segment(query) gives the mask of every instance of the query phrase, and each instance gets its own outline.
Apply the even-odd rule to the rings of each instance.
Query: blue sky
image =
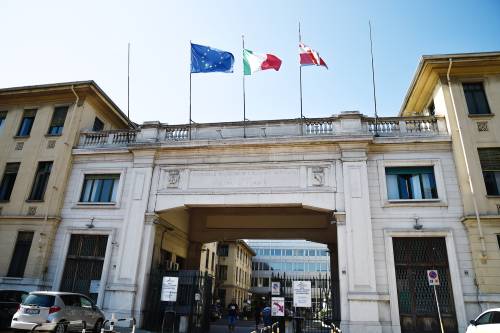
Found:
[[[303,42],[320,52],[331,69],[308,67],[303,69],[303,85],[304,115],[308,117],[322,117],[348,110],[356,110],[369,115],[373,114],[368,25],[368,19],[372,20],[379,115],[392,116],[397,114],[421,55],[426,54],[487,51],[500,50],[500,0],[489,0],[349,1],[330,0],[316,1],[234,1],[124,1],[120,0],[44,1],[2,0],[0,4],[0,39],[2,47],[0,54],[0,87],[94,79],[125,112],[127,107],[127,43],[131,41],[131,119],[137,122],[153,120],[174,124],[188,122],[190,41],[234,52],[235,60],[234,74],[193,74],[193,121],[200,122],[235,121],[242,119],[242,76],[241,35],[245,33],[245,46],[255,52],[275,54],[284,61],[279,73],[271,70],[257,73],[246,80],[247,119],[295,118],[299,116],[298,22],[301,21]]]

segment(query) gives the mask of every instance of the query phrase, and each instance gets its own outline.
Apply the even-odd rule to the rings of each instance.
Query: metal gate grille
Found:
[[[151,331],[172,332],[177,332],[181,321],[181,317],[187,319],[187,333],[204,333],[209,331],[210,323],[210,306],[212,303],[212,293],[213,277],[207,274],[194,270],[166,271],[160,268],[152,268],[151,270],[147,292],[146,306],[144,310],[144,315],[143,328]],[[179,277],[178,285],[177,298],[177,302],[163,302],[160,300],[161,294],[162,282],[163,276]]]
[[[88,295],[96,302],[98,293],[91,289],[91,285],[92,281],[100,281],[101,279],[103,264],[105,256],[108,237],[107,235],[86,235],[72,234],[69,246],[63,275],[60,288],[61,291],[77,292]]]
[[[285,315],[293,320],[294,332],[313,333],[330,333],[331,328],[326,323],[332,322],[338,325],[337,316],[337,312],[340,313],[340,309],[336,309],[338,302],[332,298],[337,294],[333,292],[335,284],[332,284],[332,280],[329,274],[312,277],[304,276],[288,276],[284,275],[274,275],[270,278],[272,282],[280,282],[280,296],[285,298]],[[293,305],[293,281],[311,281],[311,308],[295,308]]]
[[[428,285],[427,270],[432,269],[438,270],[441,285],[436,287],[444,326],[446,332],[458,332],[453,299],[451,280],[449,271],[445,239],[437,237],[430,238],[393,238],[393,243],[396,277],[401,328],[403,333],[424,332],[440,332],[438,314],[432,287]]]

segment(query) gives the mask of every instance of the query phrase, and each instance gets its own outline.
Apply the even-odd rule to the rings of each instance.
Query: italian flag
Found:
[[[279,58],[271,54],[257,54],[250,50],[244,48],[243,53],[244,75],[250,75],[258,71],[270,69],[279,70],[282,62]]]

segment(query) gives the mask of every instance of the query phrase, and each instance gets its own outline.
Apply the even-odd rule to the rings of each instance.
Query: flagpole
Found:
[[[300,63],[300,53],[299,56],[299,77],[300,97],[300,133],[302,136],[303,132],[303,110],[302,91],[302,66]],[[300,20],[298,26],[299,42],[299,46],[301,43],[301,33]]]
[[[373,51],[372,34],[371,21],[369,20],[370,41],[371,60],[372,74],[373,95],[374,103],[375,123],[375,136],[377,137],[379,136],[378,131],[378,116],[377,111],[376,90],[375,77],[374,64]]]
[[[128,44],[128,50],[127,69],[127,116],[130,120],[130,41]]]
[[[243,86],[243,122],[244,138],[246,138],[246,106],[245,87],[245,78],[244,67],[243,70],[243,76],[242,80]],[[244,51],[245,47],[244,42],[244,36],[242,33],[242,48],[243,58],[244,56]]]
[[[190,61],[189,76],[189,140],[191,140],[192,134],[191,135],[192,129],[192,120],[191,116],[192,112],[191,98],[192,92],[192,66],[191,61],[192,63],[192,56]],[[190,51],[192,54],[192,49],[191,40],[190,41]]]

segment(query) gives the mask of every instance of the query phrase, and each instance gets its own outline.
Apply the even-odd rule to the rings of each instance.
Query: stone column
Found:
[[[331,294],[332,300],[331,305],[333,310],[332,313],[332,318],[336,325],[340,324],[341,318],[341,313],[340,309],[341,303],[340,296],[339,273],[339,268],[338,255],[337,244],[333,244],[329,243],[328,247],[330,259],[330,278]]]
[[[346,324],[350,333],[363,332],[382,332],[379,320],[378,301],[376,286],[375,268],[372,231],[368,182],[366,143],[350,143],[348,144],[340,144],[342,154],[345,207],[346,220],[345,225],[344,245],[346,254],[346,261],[348,312],[348,320]]]

